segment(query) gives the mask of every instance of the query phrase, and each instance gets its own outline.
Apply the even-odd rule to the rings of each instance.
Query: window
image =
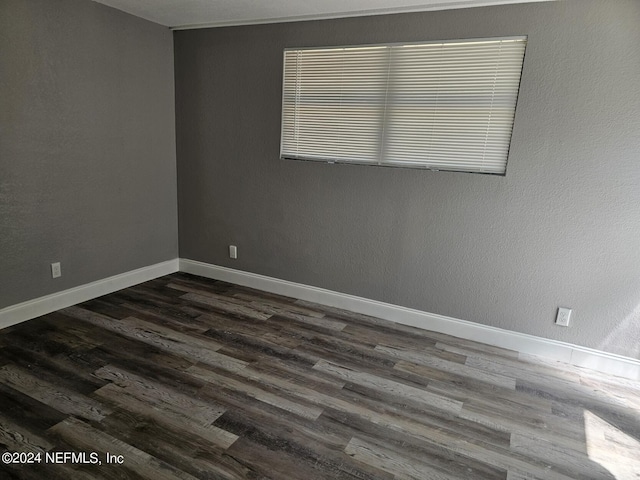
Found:
[[[286,49],[284,53],[284,68],[281,151],[281,158],[423,168],[496,174],[505,174],[526,41],[524,37],[422,43],[320,48]]]

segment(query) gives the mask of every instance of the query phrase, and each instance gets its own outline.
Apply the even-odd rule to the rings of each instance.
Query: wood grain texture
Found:
[[[0,331],[0,450],[16,452],[96,452],[124,456],[125,464],[0,465],[0,478],[17,479],[54,478],[209,479],[375,479],[640,480],[640,384],[408,326],[186,274],[172,274]]]

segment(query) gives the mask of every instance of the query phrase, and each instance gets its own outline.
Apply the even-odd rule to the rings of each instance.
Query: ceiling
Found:
[[[377,14],[461,8],[502,4],[523,3],[552,0],[330,0],[153,0],[92,0],[157,23],[176,29],[279,22],[288,21],[343,17]]]

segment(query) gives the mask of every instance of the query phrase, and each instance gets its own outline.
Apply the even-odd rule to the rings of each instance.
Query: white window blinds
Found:
[[[501,174],[505,173],[526,40],[519,37],[511,38],[431,43],[333,48],[287,49],[284,54],[284,72],[281,153],[282,158],[403,166],[447,170]]]

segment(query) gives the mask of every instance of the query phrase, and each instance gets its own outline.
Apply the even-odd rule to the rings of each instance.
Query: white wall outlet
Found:
[[[62,273],[61,272],[61,266],[60,262],[56,262],[51,264],[51,270],[52,278],[56,278],[61,277]]]
[[[569,326],[570,318],[572,311],[570,308],[560,307],[559,306],[555,323],[560,326],[568,327]]]
[[[237,247],[234,245],[230,245],[229,248],[229,257],[232,259],[237,259]]]

